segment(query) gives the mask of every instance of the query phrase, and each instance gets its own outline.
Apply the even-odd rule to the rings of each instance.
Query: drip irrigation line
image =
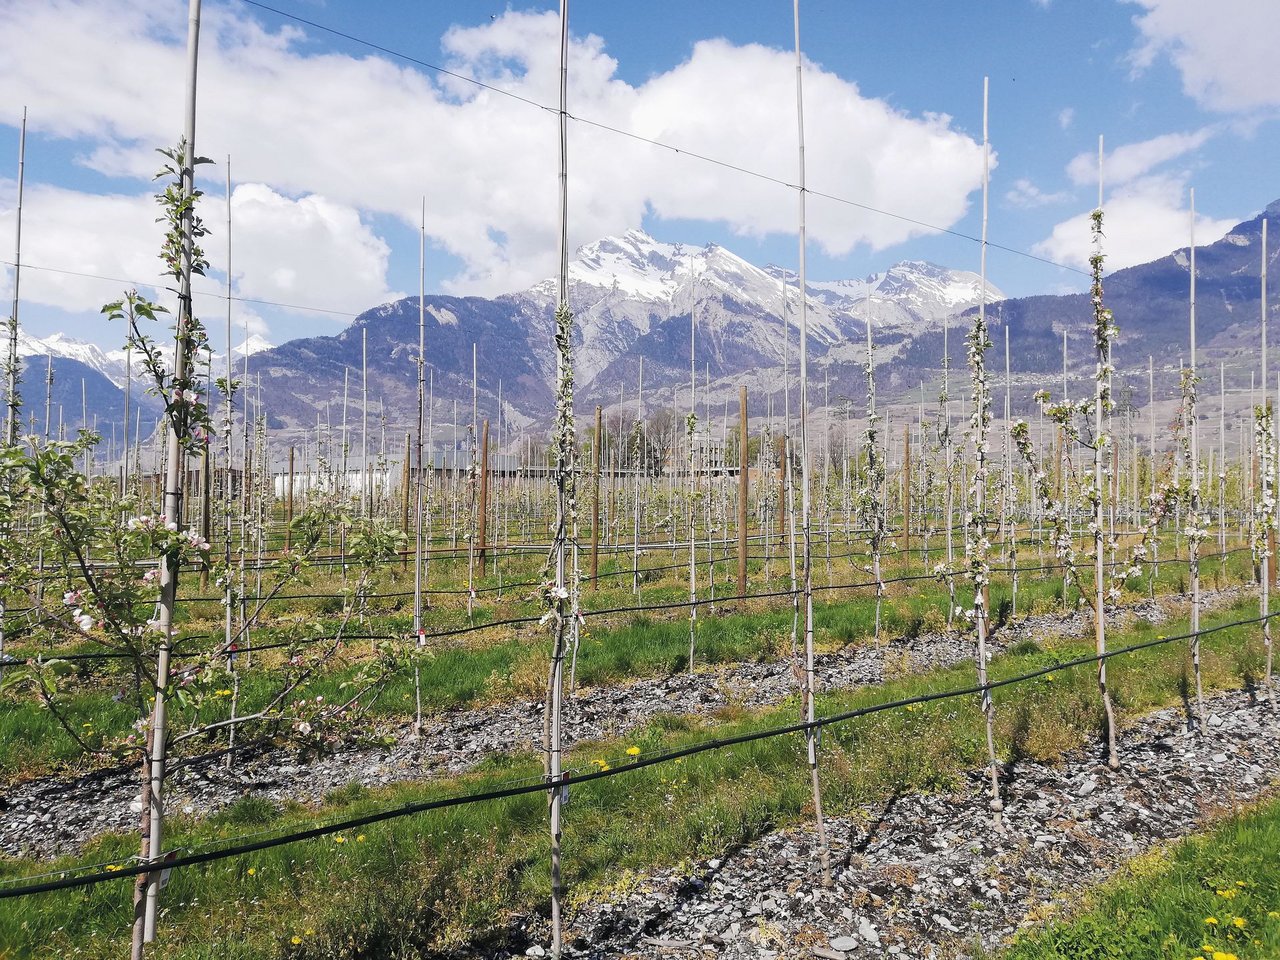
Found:
[[[577,611],[582,619],[621,614],[631,614],[731,604],[737,601],[763,600],[802,596],[802,588],[797,588],[740,595],[732,593],[719,597],[705,597],[694,600],[680,600],[661,603]],[[415,639],[411,633],[391,634],[367,633],[342,636],[303,637],[262,644],[239,646],[233,651],[217,650],[218,657],[330,642],[372,640],[377,641]],[[443,639],[506,626],[519,626],[539,622],[541,615],[503,619],[427,632],[422,635],[424,640]],[[939,574],[923,573],[878,580],[816,585],[811,588],[814,593],[862,589],[939,579]],[[25,657],[7,656],[0,665],[27,665],[51,660],[86,661],[136,658],[132,654],[121,652]],[[203,635],[189,635],[174,641],[174,655],[179,656],[208,656],[216,651],[186,651],[178,648],[187,641],[201,639]],[[1019,575],[1066,571],[1064,563],[1015,568]],[[1221,559],[1252,549],[1243,547],[1200,557],[1202,561]],[[1104,568],[1127,566],[1129,561],[1104,561]],[[333,599],[344,595],[308,595],[300,599]],[[1010,573],[1014,568],[991,566],[992,573]],[[1187,558],[1175,557],[1160,563],[1187,562]],[[375,594],[371,599],[402,594]],[[964,578],[962,571],[952,576]]]
[[[518,590],[540,585],[541,579],[455,589],[423,589],[423,595],[465,597],[472,593],[476,595]],[[1064,563],[1035,566],[988,566],[993,573],[1033,573],[1066,568]],[[320,600],[345,598],[346,592],[331,593],[279,594],[265,601],[269,603],[286,600]],[[689,563],[683,562],[638,568],[640,574],[662,573],[671,570],[687,570]],[[1201,561],[1221,559],[1251,551],[1252,547],[1240,546],[1216,553],[1199,555]],[[177,598],[177,604],[213,603],[225,600],[222,594],[215,596],[189,596]],[[413,591],[390,591],[365,595],[368,600],[392,599],[413,596]],[[736,555],[694,560],[699,567],[736,562]],[[634,575],[637,571],[629,569],[601,572],[596,579],[620,578]],[[856,559],[868,555],[849,552],[831,554],[831,562]],[[16,617],[36,609],[32,607],[8,607],[6,616]],[[914,555],[917,551],[900,549],[881,552],[882,558],[888,556]],[[1158,562],[1172,564],[1188,562],[1189,558],[1175,554]],[[784,556],[747,555],[748,560],[768,561],[781,560]],[[1129,566],[1128,560],[1104,561],[1104,567]],[[155,600],[138,600],[136,605],[151,606]],[[846,585],[827,585],[821,589],[839,589]],[[47,582],[62,579],[51,576],[43,579]],[[898,581],[886,579],[879,582],[886,585]],[[589,583],[591,578],[584,577],[582,582]],[[401,563],[397,558],[387,563]],[[1149,565],[1156,561],[1146,560]],[[259,597],[246,599],[263,600]],[[942,548],[930,552],[940,552]]]
[[[68,876],[36,883],[0,880],[0,900],[81,888],[144,874],[156,868],[169,870],[219,861],[426,812],[541,793],[613,777],[692,756],[797,733],[807,733],[891,710],[977,695],[1030,681],[1046,675],[1164,645],[1263,622],[1279,616],[1279,612],[1205,628],[1193,633],[1159,637],[1101,653],[1090,654],[995,681],[881,702],[795,723],[727,737],[715,738],[587,773],[565,776],[555,783],[542,780],[412,803],[271,838],[174,857],[166,860],[123,866],[116,870]]]

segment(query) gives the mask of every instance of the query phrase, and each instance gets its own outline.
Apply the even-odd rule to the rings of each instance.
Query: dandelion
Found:
[[[356,839],[356,843],[364,843],[366,839],[365,834],[359,834]]]
[[[256,868],[250,866],[246,871],[249,876],[254,876],[256,873]]]
[[[1237,956],[1233,953],[1229,953],[1220,951],[1215,951],[1213,954],[1213,960],[1238,960]]]
[[[1216,891],[1217,895],[1225,899],[1233,899],[1237,894],[1237,890],[1228,888],[1226,889],[1220,889]]]
[[[1233,920],[1232,922],[1235,927],[1239,929],[1243,929],[1247,924],[1246,918],[1237,916]]]
[[[1210,916],[1204,919],[1204,923],[1207,925],[1214,926],[1218,925],[1219,922],[1216,917]]]
[[[338,844],[342,844],[346,842],[346,838],[340,835],[336,835],[333,841]]]
[[[296,946],[302,943],[301,937],[294,935],[291,939],[290,943]]]
[[[626,750],[626,754],[629,756],[638,756],[641,752],[640,747],[632,745],[634,746],[629,746]]]

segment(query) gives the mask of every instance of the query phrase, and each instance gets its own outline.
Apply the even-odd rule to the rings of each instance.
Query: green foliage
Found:
[[[1170,850],[1137,861],[1090,898],[1086,910],[1074,919],[1056,921],[1022,937],[1003,955],[1004,960],[1077,960],[1081,958],[1115,958],[1119,960],[1163,960],[1170,957],[1199,957],[1205,960],[1268,958],[1280,954],[1280,804],[1275,800],[1235,817],[1204,835],[1179,843]]]

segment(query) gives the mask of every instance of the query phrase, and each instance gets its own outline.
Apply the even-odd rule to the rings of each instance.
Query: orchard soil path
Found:
[[[234,766],[223,766],[220,752],[187,758],[175,765],[166,783],[168,811],[196,817],[207,816],[249,795],[280,804],[287,802],[318,803],[330,792],[353,784],[374,787],[456,774],[471,769],[489,754],[537,749],[542,734],[542,702],[526,701],[449,712],[428,719],[420,738],[403,721],[374,732],[391,740],[392,746],[342,745],[320,756],[307,756],[292,748],[271,744],[239,750]],[[770,707],[796,695],[798,683],[792,659],[721,664],[686,673],[579,691],[566,699],[565,726],[567,745],[621,736],[662,714],[709,716],[722,709]],[[53,776],[23,781],[0,792],[0,854],[45,858],[76,851],[97,834],[135,830],[139,815],[137,768],[113,767],[74,776]],[[972,657],[971,645],[957,632],[926,633],[911,641],[892,640],[877,648],[869,643],[818,656],[817,669],[824,690],[848,689],[882,683],[888,673],[920,672],[964,662]],[[1022,639],[1077,636],[1091,629],[1088,612],[1023,617],[1002,628],[991,638],[994,653]],[[1165,595],[1118,610],[1116,617],[1156,622],[1175,616],[1188,600],[1180,595]],[[1233,602],[1245,588],[1232,588],[1204,595],[1205,609]]]
[[[1204,828],[1237,806],[1280,793],[1280,714],[1248,692],[1234,691],[1211,697],[1207,736],[1190,730],[1185,708],[1165,709],[1141,718],[1123,733],[1119,771],[1102,764],[1096,745],[1073,752],[1054,764],[1019,762],[1003,767],[1004,823],[996,829],[989,814],[985,771],[973,771],[962,788],[947,794],[906,795],[828,822],[835,883],[824,889],[812,827],[775,831],[719,859],[705,860],[638,880],[624,896],[588,904],[569,920],[566,956],[596,959],[637,957],[778,960],[782,958],[970,958],[1004,946],[1018,932],[1071,909],[1085,891],[1140,854]],[[521,918],[487,939],[502,946],[449,953],[452,958],[544,956],[547,937],[545,919]]]

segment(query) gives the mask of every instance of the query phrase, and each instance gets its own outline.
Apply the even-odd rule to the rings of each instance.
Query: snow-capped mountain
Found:
[[[117,387],[123,388],[126,378],[128,355],[124,349],[103,350],[100,346],[75,339],[58,332],[43,338],[34,337],[19,331],[18,355],[26,361],[29,368],[39,371],[41,358],[72,360],[101,375]],[[255,334],[232,349],[233,359],[238,360],[272,349],[273,345],[264,338]],[[215,377],[225,364],[225,355],[212,354]],[[143,372],[137,357],[132,357],[133,377],[138,378]],[[171,356],[171,347],[166,353]]]
[[[634,397],[642,369],[646,403],[662,405],[687,396],[691,361],[697,371],[700,393],[708,377],[712,401],[724,400],[744,381],[754,395],[782,390],[784,362],[794,371],[798,349],[799,294],[795,277],[777,267],[757,267],[717,243],[703,246],[666,243],[635,230],[582,246],[570,264],[570,306],[574,316],[576,397],[580,405],[619,403],[619,391]],[[507,423],[547,421],[555,366],[552,332],[558,282],[549,278],[526,290],[494,298],[429,296],[425,307],[427,360],[432,370],[437,424],[452,421],[451,401],[470,409],[472,344],[478,345],[480,413],[495,416],[499,393]],[[865,279],[808,283],[806,306],[810,361],[835,390],[852,391],[864,365],[866,322],[871,321],[879,356],[890,356],[952,314],[980,302],[981,287],[977,276],[914,260]],[[410,297],[369,310],[339,336],[296,340],[266,352],[249,365],[273,385],[270,413],[283,429],[312,430],[340,403],[344,374],[360,369],[362,334],[368,334],[370,402],[385,403],[388,423],[410,424],[415,418],[418,300]],[[1003,296],[989,284],[990,300]]]
[[[570,304],[580,336],[575,362],[579,382],[588,388],[600,375],[620,374],[641,356],[659,367],[675,361],[686,370],[691,352],[700,370],[708,364],[720,372],[781,364],[788,334],[795,350],[794,315],[799,307],[798,277],[776,266],[756,267],[716,243],[701,247],[663,243],[636,229],[617,237],[608,237],[580,248],[570,266]],[[923,261],[909,261],[866,279],[808,282],[807,317],[811,352],[820,356],[850,339],[862,340],[868,317],[879,338],[888,333],[893,341],[939,324],[944,318],[980,302],[981,282],[976,274],[946,269]],[[549,278],[513,299],[527,299],[539,312],[553,309],[557,283]],[[988,283],[988,302],[1004,298],[1002,292]],[[783,331],[784,295],[793,330]],[[684,345],[680,357],[671,355],[676,344]]]

